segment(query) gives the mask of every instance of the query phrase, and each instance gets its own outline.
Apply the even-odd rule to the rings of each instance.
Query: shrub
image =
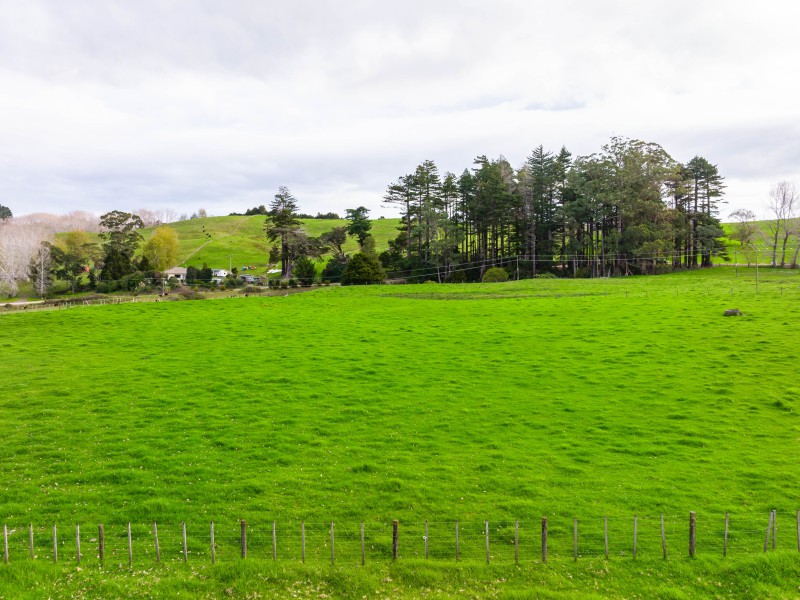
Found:
[[[483,278],[483,282],[506,282],[509,278],[508,272],[504,269],[500,267],[492,267],[485,272]]]
[[[323,279],[329,281],[338,281],[341,279],[342,273],[347,263],[347,260],[342,260],[336,257],[332,257],[325,266],[322,272]]]
[[[279,286],[281,290],[285,290],[288,289],[289,286],[287,281],[280,281],[280,282]]]
[[[179,296],[185,300],[201,300],[205,298],[203,294],[191,289],[184,289],[179,292]]]
[[[540,279],[557,279],[557,277],[554,273],[550,272],[543,272],[535,275],[535,278]]]
[[[290,288],[294,288],[298,287],[298,283],[296,279],[294,278],[290,278],[288,281],[288,285]]]
[[[463,271],[456,271],[451,275],[450,280],[449,278],[450,283],[467,283],[467,274]]]
[[[307,257],[303,256],[296,260],[293,270],[293,273],[299,282],[301,286],[307,287],[312,285],[316,275],[316,269],[314,263]]]
[[[380,283],[385,278],[385,273],[378,259],[373,254],[357,253],[350,258],[343,271],[341,281],[343,285]]]

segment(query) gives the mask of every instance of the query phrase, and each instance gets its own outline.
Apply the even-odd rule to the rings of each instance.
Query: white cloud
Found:
[[[442,171],[467,169],[476,155],[503,156],[519,165],[534,146],[566,147],[576,155],[594,152],[614,134],[660,142],[678,161],[704,155],[727,176],[729,204],[761,211],[771,182],[784,178],[800,180],[798,82],[792,74],[800,45],[793,30],[800,8],[779,3],[709,2],[406,2],[169,2],[31,1],[22,3],[0,2],[0,200],[16,213],[167,206],[189,213],[202,205],[217,215],[267,202],[280,184],[292,187],[305,212],[336,210],[363,203],[383,215],[379,200],[388,184],[426,158],[436,160]]]

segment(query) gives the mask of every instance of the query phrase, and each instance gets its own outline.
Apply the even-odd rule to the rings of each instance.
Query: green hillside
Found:
[[[179,265],[200,267],[205,263],[214,268],[255,266],[259,274],[268,268],[269,243],[264,234],[264,215],[238,216],[212,217],[180,221],[169,224],[178,234],[179,242]],[[376,249],[380,252],[388,248],[388,241],[397,236],[398,219],[380,219],[373,221],[372,232],[376,242]],[[346,220],[308,219],[303,222],[303,228],[309,236],[316,237],[333,228],[347,224]],[[358,246],[356,240],[348,239],[345,249],[348,253],[357,251]],[[152,235],[153,227],[141,231],[146,240]]]

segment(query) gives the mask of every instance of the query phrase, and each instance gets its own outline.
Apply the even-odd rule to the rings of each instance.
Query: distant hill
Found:
[[[179,243],[179,265],[200,267],[205,263],[214,268],[254,266],[259,274],[268,268],[268,256],[270,244],[266,238],[264,231],[265,216],[261,215],[246,216],[207,217],[175,222],[168,224],[178,233]],[[388,248],[388,242],[397,236],[400,219],[377,219],[372,222],[372,233],[376,241],[376,248],[379,253]],[[348,224],[344,219],[309,219],[304,221],[302,226],[308,235],[316,237],[333,228]],[[357,252],[358,246],[354,239],[348,239],[345,248],[346,253]],[[154,227],[140,230],[145,239],[151,237]]]

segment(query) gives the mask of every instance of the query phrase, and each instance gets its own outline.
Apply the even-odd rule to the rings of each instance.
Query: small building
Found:
[[[186,281],[186,277],[187,269],[182,267],[174,267],[163,272],[167,279],[173,278],[182,283]]]
[[[224,269],[212,269],[212,273],[213,277],[225,278],[228,274],[228,271]]]

